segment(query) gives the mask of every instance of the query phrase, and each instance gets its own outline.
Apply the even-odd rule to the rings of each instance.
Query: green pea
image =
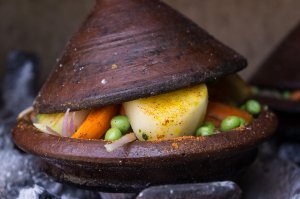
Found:
[[[246,103],[246,111],[253,115],[256,115],[260,113],[261,111],[261,107],[260,103],[255,100],[248,100]]]
[[[196,136],[208,136],[213,134],[214,132],[212,128],[208,126],[203,126],[199,128],[196,132]]]
[[[112,118],[111,123],[111,127],[118,128],[122,133],[123,134],[124,134],[129,130],[130,126],[130,124],[127,116],[120,115],[118,116],[114,116],[116,117]]]
[[[234,116],[230,116],[226,118],[221,122],[220,130],[224,132],[229,131],[238,127],[241,125],[241,121],[239,117]]]
[[[245,126],[246,124],[246,123],[245,119],[244,119],[240,117],[239,120],[240,118],[240,126]]]
[[[215,129],[215,125],[211,122],[205,122],[203,125],[203,126],[211,128],[213,132]]]
[[[282,93],[282,97],[285,99],[289,99],[291,94],[289,91],[285,91]]]
[[[117,128],[111,128],[106,132],[105,136],[105,140],[108,141],[114,141],[120,139],[122,136],[122,132]]]

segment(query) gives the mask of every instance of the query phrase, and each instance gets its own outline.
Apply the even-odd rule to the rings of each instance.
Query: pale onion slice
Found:
[[[42,124],[37,123],[33,123],[34,126],[38,129],[44,133],[51,134],[49,135],[61,136],[61,135],[49,127]]]
[[[72,113],[69,126],[69,137],[71,137],[75,132],[75,123],[74,125],[75,117],[75,112],[72,112]]]
[[[128,134],[127,134],[123,136],[119,139],[109,144],[106,144],[105,147],[108,152],[111,152],[118,148],[123,146],[127,144],[136,140],[137,138],[134,133],[130,133]]]
[[[31,106],[27,108],[21,112],[19,114],[17,118],[17,119],[21,119],[22,118],[26,115],[33,111],[34,110],[32,106]]]
[[[61,135],[49,127],[47,125],[46,127],[47,131],[51,134],[58,136],[59,136]]]
[[[64,137],[68,137],[69,135],[69,123],[68,125],[69,118],[69,114],[70,110],[69,107],[65,113],[63,120],[62,131],[62,136]]]

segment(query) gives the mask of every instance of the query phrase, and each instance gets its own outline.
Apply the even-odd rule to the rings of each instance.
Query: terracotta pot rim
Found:
[[[88,140],[58,137],[39,132],[34,126],[24,119],[20,119],[13,131],[13,138],[16,144],[22,149],[27,152],[41,157],[45,159],[56,159],[73,161],[97,163],[115,163],[122,161],[130,160],[130,164],[138,164],[140,159],[146,159],[160,161],[167,157],[182,158],[191,157],[216,158],[228,154],[241,151],[250,150],[271,136],[275,130],[277,123],[277,118],[271,111],[264,110],[257,119],[254,120],[252,124],[247,126],[243,129],[226,132],[207,137],[196,137],[192,136],[186,137],[181,137],[176,139],[156,141],[135,141],[112,152],[107,152],[104,146],[107,142],[102,140]]]

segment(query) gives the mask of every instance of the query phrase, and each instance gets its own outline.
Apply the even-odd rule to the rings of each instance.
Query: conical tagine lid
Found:
[[[67,45],[60,59],[48,80],[40,92],[34,104],[36,111],[44,113],[61,112],[67,109],[76,110],[103,106],[109,104],[115,104],[131,100],[174,90],[214,79],[224,75],[233,73],[246,67],[246,60],[241,56],[212,37],[204,30],[162,2],[155,0],[98,0],[93,11]]]
[[[271,88],[286,89],[300,89],[300,22],[295,29],[284,39],[278,47],[267,59],[261,66],[253,76],[250,82],[255,85]]]

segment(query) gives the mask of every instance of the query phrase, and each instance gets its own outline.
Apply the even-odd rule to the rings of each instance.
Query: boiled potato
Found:
[[[199,85],[179,90],[168,93],[127,102],[123,104],[126,113],[129,119],[132,129],[139,140],[149,140],[168,139],[181,136],[189,135],[193,135],[198,127],[200,126],[204,119],[206,112],[208,101],[208,92],[205,84]]]

